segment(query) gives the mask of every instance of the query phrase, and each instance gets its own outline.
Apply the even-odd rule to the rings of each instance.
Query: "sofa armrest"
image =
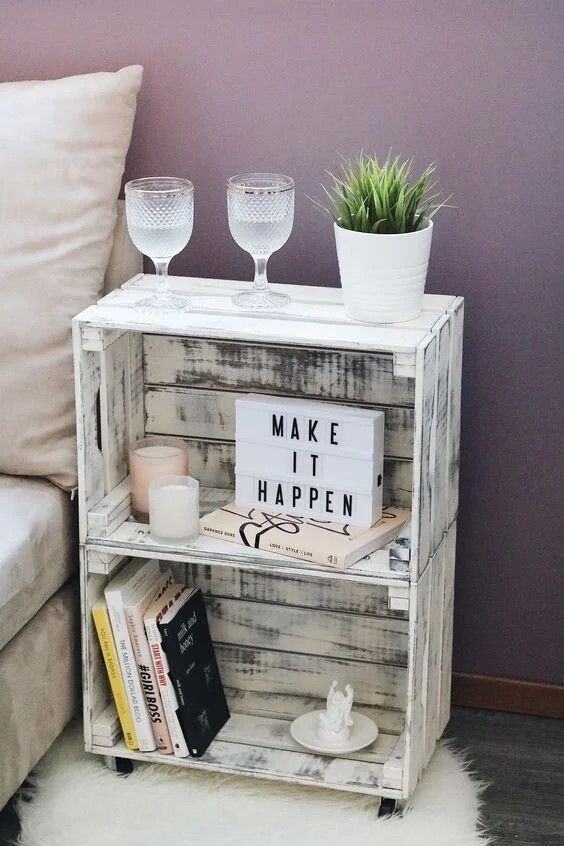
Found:
[[[120,287],[123,283],[143,270],[143,262],[142,255],[133,244],[128,233],[125,212],[125,200],[117,200],[117,215],[112,248],[104,280],[104,294],[108,293],[113,290]]]

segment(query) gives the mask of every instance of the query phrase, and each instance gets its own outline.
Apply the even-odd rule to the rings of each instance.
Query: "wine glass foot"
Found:
[[[169,292],[165,292],[141,299],[135,303],[135,308],[140,310],[149,311],[155,314],[166,316],[173,314],[190,311],[191,307],[188,297],[178,297]]]
[[[273,292],[268,289],[256,291],[246,291],[233,296],[232,300],[235,305],[243,310],[262,312],[269,312],[281,310],[290,303],[291,299],[288,295]]]

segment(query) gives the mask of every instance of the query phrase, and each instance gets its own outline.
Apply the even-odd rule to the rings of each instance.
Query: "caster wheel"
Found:
[[[385,797],[382,797],[378,813],[378,818],[389,817],[397,813],[398,813],[399,809],[397,801],[393,799]]]
[[[106,756],[104,760],[108,768],[119,775],[126,776],[133,772],[133,763],[130,759],[112,756]]]

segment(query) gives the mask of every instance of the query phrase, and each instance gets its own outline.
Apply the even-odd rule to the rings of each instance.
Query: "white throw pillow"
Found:
[[[142,67],[132,66],[113,73],[97,73],[49,81],[0,83],[0,472],[18,475],[43,476],[68,489],[76,484],[76,454],[71,329],[71,318],[101,296],[116,217],[116,204],[134,120],[137,94],[142,81]]]

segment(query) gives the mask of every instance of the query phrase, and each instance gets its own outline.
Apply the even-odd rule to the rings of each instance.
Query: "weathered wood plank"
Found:
[[[200,485],[216,488],[234,488],[235,444],[230,442],[185,439],[188,449],[188,457],[189,473],[200,481]],[[383,495],[385,504],[401,507],[411,508],[412,462],[406,459],[384,458],[384,486]]]
[[[435,749],[437,739],[440,734],[439,729],[439,709],[442,667],[441,662],[443,627],[444,578],[445,564],[445,542],[443,536],[443,541],[439,546],[432,560],[431,567],[431,591],[429,611],[429,642],[427,668],[427,683],[425,713],[425,746],[423,760],[423,766],[427,766]]]
[[[279,719],[292,720],[298,716],[309,711],[324,709],[326,705],[326,698],[309,697],[279,693],[274,694],[266,691],[237,690],[226,687],[226,694],[232,713],[240,713]],[[383,734],[399,736],[404,730],[405,724],[405,715],[404,711],[386,709],[355,703],[355,709],[374,720]]]
[[[438,322],[435,329],[438,338],[436,375],[437,381],[435,397],[434,429],[432,434],[433,442],[434,466],[433,471],[432,524],[433,530],[431,552],[435,552],[442,540],[447,527],[448,489],[447,469],[448,465],[448,389],[450,354],[450,319],[446,314]]]
[[[92,618],[91,611],[93,605],[104,598],[103,590],[108,580],[104,576],[88,576],[86,558],[89,553],[81,548],[81,577],[80,581],[81,609],[82,671],[82,684],[84,731],[86,742],[91,741],[93,723],[111,700],[111,695],[103,658],[99,645]]]
[[[375,795],[387,795],[393,798],[400,796],[399,791],[381,788],[382,765],[338,757],[327,757],[311,754],[246,745],[215,740],[204,755],[200,758],[174,758],[156,753],[141,753],[127,749],[122,742],[110,749],[87,745],[87,750],[103,755],[111,755],[147,762],[159,763],[187,768],[241,775],[314,787],[325,788]]]
[[[128,476],[118,484],[88,512],[88,535],[95,537],[107,537],[121,525],[131,514],[130,480]]]
[[[337,590],[334,582],[308,575],[295,575],[291,573],[275,573],[245,569],[238,566],[228,567],[190,563],[186,565],[186,584],[200,586],[205,596],[220,598],[224,597],[251,601],[257,603],[266,602],[313,610],[318,609],[402,620],[408,619],[405,611],[390,612],[388,608],[388,587],[383,585],[369,585],[350,581],[342,583]]]
[[[236,599],[207,597],[206,608],[213,640],[226,644],[304,654],[310,656],[337,657],[342,660],[361,661],[407,667],[407,621],[381,618],[333,611],[317,610],[264,602],[242,601]]]
[[[196,338],[183,338],[160,335],[146,335],[144,339],[144,367],[146,383],[248,392],[285,394],[291,385],[292,395],[321,399],[389,405],[414,405],[414,383],[412,379],[396,378],[393,373],[393,355],[389,353],[361,353],[305,347],[203,340]]]
[[[77,428],[79,523],[79,537],[81,542],[86,541],[87,529],[87,513],[104,495],[104,471],[102,455],[100,450],[98,424],[100,381],[100,357],[99,352],[84,350],[82,346],[82,326],[75,318],[73,322],[73,340],[76,418]]]
[[[127,476],[128,468],[128,446],[127,413],[129,402],[129,350],[128,333],[122,333],[100,353],[101,376],[100,393],[100,409],[101,441],[104,471],[104,485],[105,493],[109,492]]]
[[[129,332],[128,337],[129,344],[128,355],[128,378],[129,382],[127,400],[127,429],[129,445],[131,445],[144,436],[145,428],[143,360],[143,336],[139,333]]]
[[[448,425],[447,437],[448,445],[448,503],[447,526],[451,525],[457,514],[459,494],[460,435],[461,393],[463,341],[464,299],[458,298],[450,310],[451,322],[450,364],[449,372]]]
[[[150,386],[146,388],[145,402],[146,416],[146,429],[149,434],[171,435],[189,438],[231,440],[235,440],[235,400],[243,394],[237,392],[194,388],[181,388],[170,386]],[[378,406],[385,414],[385,434],[384,449],[386,455],[411,459],[413,454],[413,409],[404,407]]]
[[[455,561],[456,549],[456,522],[450,526],[445,538],[444,565],[442,620],[442,632],[440,684],[439,693],[439,710],[437,728],[437,737],[441,736],[449,720],[450,714],[452,671],[453,625],[454,607]]]
[[[398,738],[397,738],[388,758],[384,764],[382,774],[382,783],[384,787],[397,789],[401,790],[402,788],[405,760],[405,732]]]
[[[270,749],[278,749],[303,753],[305,749],[295,742],[290,733],[291,720],[287,720],[261,717],[233,712],[231,718],[218,735],[218,741],[224,742],[245,744]],[[391,753],[397,740],[395,736],[381,733],[374,743],[359,752],[346,755],[347,759],[378,763],[382,763],[387,760]],[[401,785],[388,785],[402,788]]]
[[[404,668],[345,660],[221,644],[217,644],[215,650],[223,682],[226,686],[237,689],[286,693],[290,691],[301,696],[325,697],[333,679],[345,680],[355,688],[355,700],[360,703],[387,708],[403,709],[405,705],[406,687],[406,672]]]
[[[434,457],[432,453],[432,436],[435,406],[437,337],[430,335],[417,351],[417,364],[413,474],[412,531],[411,568],[412,578],[416,579],[426,566],[431,553],[432,537],[432,487],[434,467]]]
[[[412,583],[410,589],[411,594],[410,603],[412,610],[409,629],[410,645],[407,686],[406,734],[405,762],[403,788],[405,798],[410,796],[418,781],[424,765],[425,744],[427,687],[427,675],[429,647],[431,586],[432,563],[424,571],[417,583]]]

